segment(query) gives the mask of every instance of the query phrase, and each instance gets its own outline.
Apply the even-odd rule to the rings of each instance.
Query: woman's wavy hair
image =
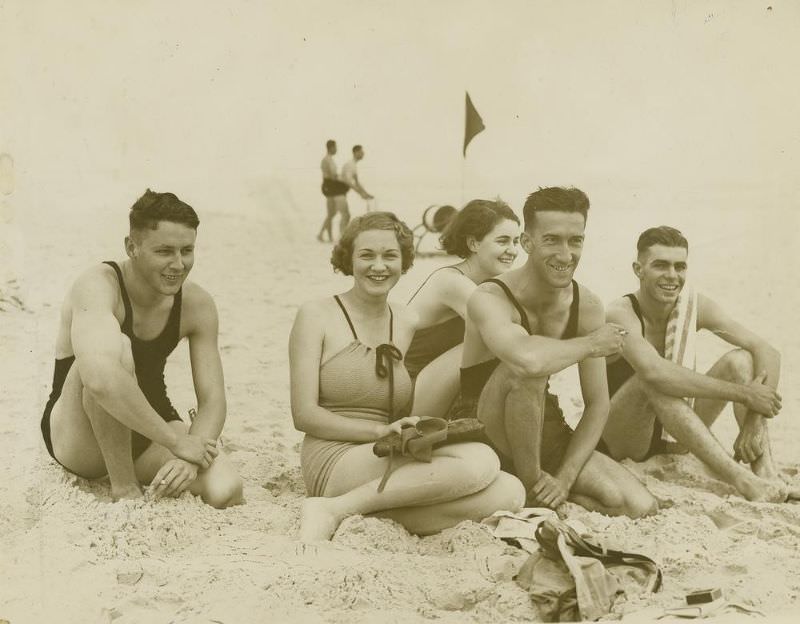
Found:
[[[480,241],[499,223],[505,220],[511,220],[520,225],[520,219],[506,203],[499,199],[493,200],[476,199],[468,202],[460,212],[449,222],[440,238],[440,243],[442,247],[448,254],[466,258],[472,254],[467,241],[468,237],[473,237],[476,241]]]
[[[404,273],[413,265],[414,255],[413,234],[409,227],[392,212],[370,212],[353,219],[348,225],[332,251],[331,262],[334,270],[348,276],[353,274],[353,247],[355,239],[360,233],[370,230],[381,230],[394,231],[401,250],[402,272]]]

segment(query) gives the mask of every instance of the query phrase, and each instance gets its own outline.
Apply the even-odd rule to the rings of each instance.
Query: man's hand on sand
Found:
[[[747,387],[747,396],[744,402],[749,409],[763,416],[770,418],[778,414],[781,408],[782,402],[781,397],[775,389],[763,383],[766,378],[766,372],[761,372]]]
[[[150,494],[153,498],[170,497],[178,497],[187,489],[196,478],[198,473],[198,465],[177,458],[167,462],[158,472],[153,479],[150,485]]]
[[[169,450],[178,457],[205,469],[209,467],[218,453],[217,444],[215,439],[202,438],[193,434],[179,433],[174,447]]]
[[[591,357],[605,357],[618,354],[622,349],[624,338],[628,333],[626,329],[620,325],[612,323],[606,323],[586,336],[590,339],[591,349]]]
[[[747,463],[751,463],[757,460],[763,454],[766,443],[766,427],[762,419],[757,417],[755,418],[748,416],[745,420],[739,433],[734,443],[734,458]]]
[[[545,471],[542,471],[540,478],[533,486],[528,495],[528,504],[532,503],[536,506],[543,506],[554,509],[567,501],[568,491],[560,481]]]

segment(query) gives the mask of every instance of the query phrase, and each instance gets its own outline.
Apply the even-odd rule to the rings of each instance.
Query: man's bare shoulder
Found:
[[[582,284],[578,283],[580,300],[580,311],[583,312],[592,313],[598,311],[604,311],[604,305],[601,299],[598,295]]]
[[[64,303],[69,307],[78,306],[82,308],[89,306],[94,308],[101,307],[107,307],[112,310],[118,298],[119,288],[119,282],[114,270],[111,266],[104,264],[95,264],[83,271],[72,283]]]
[[[579,327],[582,331],[579,333],[584,333],[592,331],[605,322],[605,308],[602,301],[599,296],[582,284],[578,284],[580,300],[579,307]]]
[[[610,301],[606,307],[606,315],[611,321],[613,317],[635,315],[630,300],[627,296],[623,296]]]
[[[181,305],[182,328],[189,336],[198,331],[204,332],[208,331],[215,332],[218,324],[218,316],[217,309],[214,299],[204,288],[193,282],[186,280],[182,286]]]
[[[182,286],[182,307],[187,308],[201,309],[211,307],[216,308],[216,305],[211,294],[198,284],[187,279]]]

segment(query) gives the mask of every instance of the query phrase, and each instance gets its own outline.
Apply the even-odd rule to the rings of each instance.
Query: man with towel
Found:
[[[633,269],[640,282],[638,291],[615,300],[607,309],[606,320],[628,329],[621,353],[607,358],[607,374],[611,408],[599,448],[615,459],[631,458],[640,462],[658,453],[691,451],[725,481],[734,487],[748,500],[776,502],[786,500],[787,492],[775,469],[770,450],[767,420],[779,412],[782,400],[776,389],[780,372],[780,354],[765,341],[735,321],[717,304],[705,296],[697,294],[686,284],[688,247],[687,239],[675,228],[661,226],[648,229],[641,234],[637,244],[638,253]],[[725,354],[705,374],[694,372],[696,332],[701,329],[709,330],[738,348]],[[728,401],[732,401],[740,430],[734,445],[734,457],[730,456],[711,432],[709,428]],[[752,470],[746,470],[737,460],[749,463]]]

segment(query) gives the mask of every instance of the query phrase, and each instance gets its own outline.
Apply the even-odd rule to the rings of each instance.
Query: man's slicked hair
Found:
[[[539,212],[550,211],[555,211],[569,213],[580,213],[586,219],[590,203],[586,194],[579,189],[572,187],[542,187],[528,196],[523,208],[524,226],[526,231],[530,231],[533,227],[535,214]]]
[[[680,231],[674,228],[667,226],[658,226],[646,230],[640,234],[637,243],[637,251],[639,255],[654,245],[660,245],[668,247],[680,247],[684,248],[688,251],[688,241]]]
[[[336,145],[336,141],[331,139],[331,140],[326,141],[326,149],[329,150],[333,147],[337,146]]]
[[[358,151],[363,151],[363,149],[362,145],[358,144],[355,144],[352,149],[352,153],[354,154]]]
[[[134,203],[129,214],[130,231],[141,231],[147,229],[156,230],[160,221],[167,221],[184,225],[196,230],[199,225],[199,219],[194,209],[189,205],[182,201],[174,193],[158,193],[149,189]]]

